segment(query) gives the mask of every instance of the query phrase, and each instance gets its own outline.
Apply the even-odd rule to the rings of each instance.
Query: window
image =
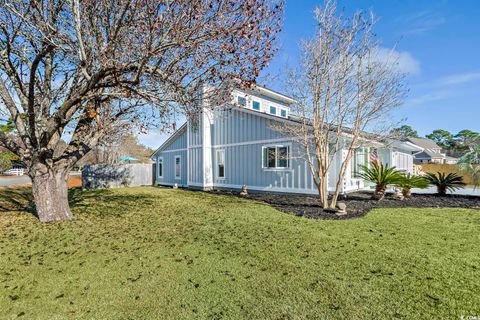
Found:
[[[243,106],[244,108],[246,105],[246,98],[241,96],[238,96],[237,100],[239,105]]]
[[[216,152],[217,158],[217,177],[220,178],[225,178],[225,151],[223,150],[217,150],[217,154]]]
[[[270,114],[276,115],[276,107],[272,106],[270,106]]]
[[[159,158],[158,160],[157,167],[157,176],[160,178],[164,177],[163,176],[163,158]]]
[[[286,119],[287,115],[287,111],[285,109],[281,109],[280,113],[281,117],[285,117]]]
[[[175,156],[175,177],[176,179],[180,179],[181,177],[181,157],[179,156]]]
[[[363,166],[367,166],[368,165],[369,153],[367,148],[359,148],[355,149],[354,154],[352,158],[351,169],[351,174],[353,178],[359,178],[360,174],[363,170]]]
[[[253,101],[252,104],[252,108],[255,110],[259,111],[260,109],[260,102],[256,101]]]
[[[263,147],[263,167],[271,169],[282,169],[289,168],[290,152],[290,147],[288,146],[278,145],[280,146],[271,146]]]

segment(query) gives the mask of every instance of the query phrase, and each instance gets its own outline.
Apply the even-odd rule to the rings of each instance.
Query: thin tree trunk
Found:
[[[326,186],[326,182],[325,179],[321,178],[320,177],[319,182],[317,185],[317,189],[319,194],[320,203],[324,210],[328,208],[328,194]]]
[[[73,218],[68,201],[68,187],[67,183],[69,170],[64,168],[52,168],[43,164],[35,164],[30,172],[30,176],[32,180],[32,190],[36,208],[36,212],[40,221],[45,222],[68,220]]]

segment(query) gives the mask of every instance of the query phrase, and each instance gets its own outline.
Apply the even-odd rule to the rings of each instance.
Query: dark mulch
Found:
[[[313,196],[269,193],[251,193],[243,198],[265,202],[281,211],[299,216],[321,219],[349,219],[365,216],[372,208],[404,208],[408,207],[415,208],[473,208],[480,209],[480,197],[476,196],[468,196],[454,195],[440,196],[433,194],[415,194],[410,198],[402,200],[393,199],[392,194],[387,194],[383,200],[379,201],[371,200],[372,192],[355,192],[339,199],[339,202],[344,202],[347,207],[347,214],[343,215],[337,215],[333,210],[325,210],[319,206],[317,197]],[[213,193],[229,194],[240,197],[239,192],[233,191],[213,191]]]

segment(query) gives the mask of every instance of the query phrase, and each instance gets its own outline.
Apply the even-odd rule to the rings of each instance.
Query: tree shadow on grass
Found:
[[[5,188],[0,190],[0,212],[4,213],[13,211],[18,212],[24,212],[35,215],[35,210],[32,192],[31,191],[31,187],[23,186],[22,187],[10,188]]]
[[[37,217],[34,200],[30,186],[23,186],[19,187],[13,187],[0,189],[0,213],[17,212],[21,212],[31,214]],[[100,196],[105,196],[108,192],[108,190],[103,190],[93,193],[83,192],[81,188],[71,188],[68,193],[70,207],[80,205],[81,201]]]
[[[139,205],[146,206],[153,205],[154,201],[154,196],[147,193],[125,193],[119,194],[113,189],[98,189],[85,191],[78,187],[69,189],[68,195],[70,207],[78,212],[82,212],[84,208],[90,208],[97,203],[113,203],[119,208],[130,208]],[[37,217],[35,207],[32,191],[30,186],[21,186],[23,187],[8,188],[0,189],[0,214],[13,212],[17,212],[31,214]],[[99,210],[97,214],[107,214],[111,215],[114,211],[118,216],[130,210]]]

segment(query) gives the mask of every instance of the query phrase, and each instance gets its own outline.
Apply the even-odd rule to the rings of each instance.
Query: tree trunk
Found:
[[[411,194],[411,189],[409,188],[403,188],[402,192],[405,198],[410,198],[412,193]]]
[[[445,196],[446,194],[446,187],[441,185],[437,186],[437,193],[442,196]]]
[[[379,201],[383,199],[384,199],[385,194],[387,187],[386,185],[378,185],[377,184],[376,189],[372,197],[373,200],[375,200]]]
[[[54,221],[69,220],[73,218],[68,201],[68,187],[67,183],[69,170],[62,168],[52,168],[43,164],[35,164],[30,171],[30,176],[32,180],[32,189],[36,210],[38,217],[41,222],[49,222]]]
[[[328,193],[326,183],[326,179],[320,178],[317,187],[319,195],[320,203],[323,209],[327,209],[328,207]]]

